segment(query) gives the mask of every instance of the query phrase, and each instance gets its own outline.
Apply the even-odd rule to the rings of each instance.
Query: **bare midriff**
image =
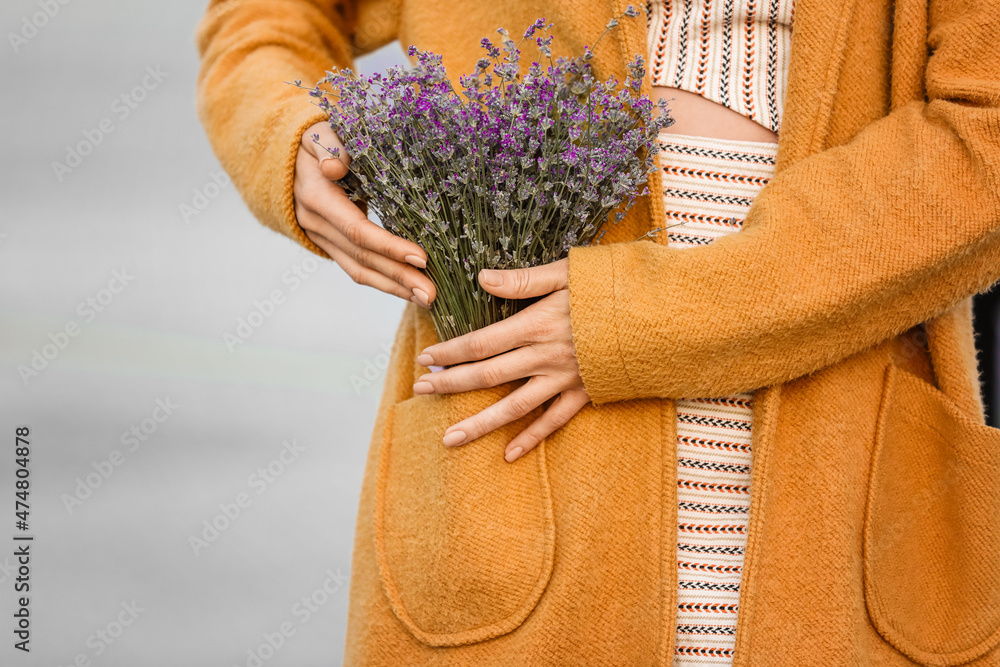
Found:
[[[739,113],[695,93],[670,87],[657,86],[652,88],[652,97],[655,103],[660,97],[668,100],[670,112],[675,121],[673,125],[665,129],[666,133],[736,140],[778,143],[778,135],[762,125]]]

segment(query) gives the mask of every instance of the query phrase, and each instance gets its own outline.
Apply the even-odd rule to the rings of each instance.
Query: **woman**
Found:
[[[443,54],[451,73],[471,71],[480,39],[502,25],[513,30],[543,16],[556,25],[558,49],[578,54],[625,5],[588,0],[506,3],[243,1],[213,1],[200,29],[199,111],[216,151],[254,213],[265,223],[342,266],[355,281],[410,300],[399,328],[363,479],[352,572],[347,665],[573,665],[761,664],[776,665],[999,665],[1000,657],[1000,432],[984,426],[968,300],[1000,277],[1000,0],[883,0],[712,0],[654,3],[648,24],[627,20],[597,47],[597,75],[624,78],[626,60],[649,49],[653,67],[642,93],[670,98],[677,124],[660,137],[665,150],[647,196],[595,246],[574,248],[566,260],[524,271],[482,273],[478,278],[494,295],[543,298],[513,318],[446,343],[437,342],[427,309],[436,293],[421,271],[427,253],[373,225],[333,184],[346,165],[321,158],[308,136],[336,146],[337,138],[285,80],[317,81],[326,69],[395,39]],[[654,228],[684,224],[633,243]]]

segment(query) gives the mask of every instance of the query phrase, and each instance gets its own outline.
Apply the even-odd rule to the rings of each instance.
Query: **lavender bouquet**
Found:
[[[644,185],[653,166],[657,132],[673,122],[662,100],[656,117],[652,101],[638,94],[645,73],[643,57],[637,55],[629,65],[626,82],[596,80],[591,70],[592,48],[587,46],[581,56],[552,58],[552,27],[539,18],[516,45],[504,28],[499,48],[486,38],[480,42],[485,52],[472,73],[460,77],[458,92],[448,77],[439,55],[409,47],[415,65],[362,77],[348,69],[330,73],[311,90],[351,158],[349,173],[340,183],[354,200],[364,200],[387,230],[421,245],[429,254],[425,271],[438,289],[431,313],[439,340],[444,341],[509,317],[528,302],[497,298],[480,288],[476,276],[481,268],[511,269],[535,266],[565,258],[571,247],[600,241],[609,217],[619,222],[638,196],[649,194]],[[547,67],[533,61],[522,77],[520,70],[521,44],[534,44]],[[623,18],[640,16],[631,5],[619,18],[610,21],[598,41]],[[338,150],[326,148],[336,158]]]

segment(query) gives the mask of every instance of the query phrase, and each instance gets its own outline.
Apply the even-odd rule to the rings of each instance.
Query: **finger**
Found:
[[[528,307],[503,320],[471,332],[425,348],[417,359],[418,363],[425,366],[435,365],[444,366],[484,359],[527,345],[545,341],[552,324],[543,300]]]
[[[499,356],[472,364],[462,364],[443,370],[426,374],[418,378],[413,387],[415,393],[420,394],[438,393],[442,394],[455,393],[500,385],[506,382],[539,374],[543,365],[541,357],[533,347],[522,347]]]
[[[311,219],[315,214],[305,210],[303,214],[311,228],[320,227],[323,231],[318,233],[357,263],[382,274],[411,291],[410,297],[418,294],[415,290],[420,290],[420,304],[429,307],[436,296],[436,290],[432,281],[418,269],[407,263],[397,261],[356,245],[352,243],[337,230],[335,226]]]
[[[307,236],[336,262],[355,283],[369,286],[408,301],[413,297],[413,291],[409,288],[372,269],[362,266],[323,236],[307,231]]]
[[[561,393],[546,411],[508,444],[505,451],[505,460],[512,462],[524,454],[532,450],[544,439],[569,422],[591,400],[585,390],[569,390]]]
[[[456,446],[470,442],[527,414],[560,391],[551,380],[541,377],[534,377],[497,402],[478,413],[448,428],[445,433],[443,441],[446,446]]]
[[[320,122],[309,127],[303,134],[301,142],[307,151],[317,159],[320,166],[320,170],[324,177],[330,180],[338,180],[346,176],[351,162],[350,158],[339,137],[327,122]],[[334,149],[337,154],[335,158],[328,149]]]
[[[542,296],[568,286],[568,257],[554,262],[534,267],[507,270],[485,269],[481,270],[478,277],[480,283],[486,291],[498,296],[515,299]]]
[[[317,170],[310,153],[304,147],[299,154],[296,167],[295,203],[319,215],[321,219],[334,226],[354,244],[363,246],[378,253],[421,269],[426,267],[427,253],[419,245],[395,235],[369,220],[356,204],[349,199],[343,188],[328,180]],[[321,224],[315,231],[325,235],[327,225]],[[430,283],[428,278],[425,286],[421,287],[426,292]]]
[[[427,252],[416,243],[399,237],[371,221],[352,203],[338,186],[330,183],[330,188],[337,188],[340,192],[330,189],[311,199],[306,205],[331,223],[351,243],[383,256],[421,268],[426,268]]]

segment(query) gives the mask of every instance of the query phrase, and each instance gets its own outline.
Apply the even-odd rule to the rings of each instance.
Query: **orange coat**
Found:
[[[983,425],[969,298],[1000,278],[1000,0],[798,0],[775,178],[755,199],[742,231],[701,248],[668,249],[665,237],[629,242],[662,221],[659,173],[651,177],[651,192],[597,246],[572,249],[568,266],[572,324],[582,377],[592,400],[571,422],[513,465],[502,460],[503,446],[534,414],[461,448],[445,448],[440,441],[443,429],[512,391],[516,383],[454,395],[413,395],[418,352],[437,341],[427,312],[409,303],[399,325],[363,481],[353,559],[346,655],[347,665],[671,665],[675,629],[676,549],[675,398],[755,392],[751,504],[734,665],[1000,665],[1000,431]],[[320,254],[295,223],[292,199],[294,157],[302,130],[322,117],[287,80],[317,81],[329,69],[396,38],[443,54],[453,75],[471,70],[480,40],[502,25],[516,32],[541,15],[557,25],[556,52],[580,52],[626,4],[621,0],[506,0],[502,2],[214,0],[197,33],[202,58],[198,110],[219,158],[259,220]],[[627,57],[645,51],[645,24],[628,20],[600,44],[594,62],[599,75],[624,77]]]

